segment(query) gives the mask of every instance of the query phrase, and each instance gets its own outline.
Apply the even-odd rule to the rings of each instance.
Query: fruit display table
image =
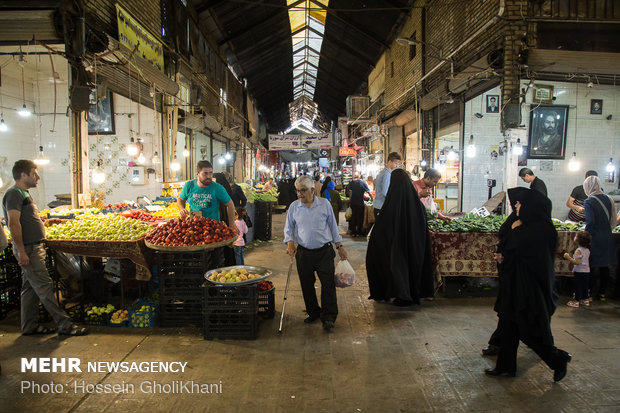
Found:
[[[144,238],[136,241],[101,241],[79,240],[46,240],[46,245],[51,249],[55,251],[73,254],[86,257],[104,257],[118,259],[128,259],[136,264],[136,279],[143,281],[147,281],[151,279],[151,270],[153,259],[153,252],[145,246]]]
[[[432,258],[437,278],[452,276],[479,277],[497,277],[497,267],[493,257],[498,240],[497,233],[442,233],[430,231]],[[555,268],[555,276],[572,276],[571,267],[569,261],[562,258],[564,252],[573,252],[577,246],[572,242],[576,232],[570,231],[558,231],[558,247],[556,255]]]

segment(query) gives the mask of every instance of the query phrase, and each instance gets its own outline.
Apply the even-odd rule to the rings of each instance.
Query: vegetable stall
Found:
[[[463,217],[451,221],[431,220],[428,224],[430,236],[432,258],[437,278],[457,276],[472,277],[497,277],[497,267],[493,257],[498,240],[497,232],[506,217],[493,215],[485,217],[480,217],[473,214],[468,214]],[[556,255],[555,268],[556,276],[573,276],[569,261],[562,258],[563,252],[572,252],[576,247],[573,241],[576,232],[582,228],[584,224],[576,224],[564,223],[554,220],[554,225],[558,233],[558,246]]]

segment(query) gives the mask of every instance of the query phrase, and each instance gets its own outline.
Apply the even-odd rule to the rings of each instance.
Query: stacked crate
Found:
[[[274,204],[274,202],[266,201],[256,201],[255,204],[256,207],[254,225],[254,238],[266,241],[270,240],[272,235],[272,219]]]
[[[204,288],[204,338],[209,340],[214,338],[225,339],[256,339],[257,335],[259,318],[258,313],[258,291],[255,284],[232,287],[230,286],[206,284]]]
[[[0,252],[0,319],[5,318],[8,312],[19,307],[20,300],[21,278],[21,270],[15,257],[12,251],[12,247],[10,244],[7,248]]]
[[[210,269],[216,268],[221,265],[216,259],[219,254],[210,250],[203,250],[192,252],[170,252],[156,251],[156,261],[158,269],[159,283],[160,310],[159,318],[161,327],[175,327],[191,325],[200,326],[202,322],[202,302],[203,298],[202,285],[204,281],[204,274]]]

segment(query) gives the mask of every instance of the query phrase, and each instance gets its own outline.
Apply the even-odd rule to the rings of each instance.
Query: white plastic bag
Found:
[[[336,287],[345,288],[353,285],[355,280],[355,271],[347,260],[340,260],[335,269],[335,283]]]

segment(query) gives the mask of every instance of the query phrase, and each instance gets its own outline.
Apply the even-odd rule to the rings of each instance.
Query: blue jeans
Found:
[[[243,252],[244,246],[234,246],[235,258],[237,266],[238,265],[244,265],[244,259]]]

